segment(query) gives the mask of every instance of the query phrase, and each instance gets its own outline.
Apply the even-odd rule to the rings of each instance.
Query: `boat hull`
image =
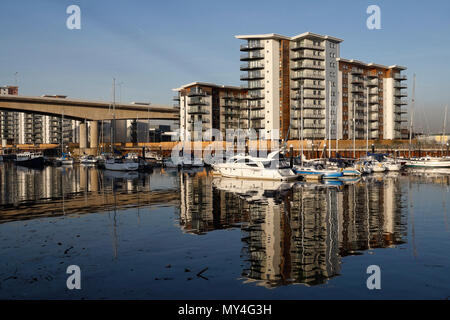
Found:
[[[139,164],[137,163],[110,163],[106,162],[105,164],[105,168],[106,170],[119,171],[135,171],[139,169]]]
[[[35,157],[35,158],[24,160],[16,160],[15,162],[16,164],[21,166],[37,168],[44,167],[44,157]]]

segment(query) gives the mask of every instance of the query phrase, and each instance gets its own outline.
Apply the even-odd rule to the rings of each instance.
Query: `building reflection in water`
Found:
[[[159,171],[154,174],[146,174],[135,172],[115,172],[98,170],[94,167],[82,166],[64,167],[46,167],[42,170],[36,170],[5,163],[0,165],[0,206],[2,213],[0,217],[0,223],[18,220],[30,219],[42,217],[101,212],[153,205],[178,205],[179,197],[177,193],[178,185],[177,176],[166,175]]]
[[[255,282],[259,285],[270,287],[298,283],[309,285],[323,284],[340,273],[341,261],[344,256],[361,254],[364,250],[390,247],[404,242],[406,231],[406,219],[401,210],[401,193],[398,175],[373,176],[352,183],[330,182],[324,184],[267,182],[213,177],[203,172],[195,175],[181,174],[180,179],[181,198],[180,217],[180,224],[185,232],[201,234],[212,230],[233,227],[241,227],[242,233],[243,249],[246,263],[242,273],[245,282]]]

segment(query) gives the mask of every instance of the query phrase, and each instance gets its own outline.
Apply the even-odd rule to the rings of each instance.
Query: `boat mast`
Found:
[[[111,152],[113,155],[114,157],[114,153],[115,135],[115,124],[116,126],[115,117],[115,78],[113,78],[113,122],[111,138]]]
[[[303,168],[303,155],[304,149],[303,151],[304,146],[303,125],[303,116],[304,98],[303,86],[302,84],[300,88],[301,92],[301,100],[300,117],[301,135],[301,165]]]
[[[353,109],[353,120],[352,118],[353,122],[353,158],[356,158],[355,141],[355,121],[356,123],[355,114],[355,100],[353,97],[353,103],[352,101]]]
[[[416,76],[414,73],[413,78],[413,87],[412,91],[411,110],[410,124],[409,133],[409,159],[411,159],[411,149],[412,137],[413,119],[414,112],[415,98],[415,86]]]
[[[328,102],[328,158],[331,158],[331,81],[329,81],[328,84],[328,97],[329,95]]]
[[[64,149],[64,145],[63,147],[64,141],[64,133],[63,129],[64,125],[64,110],[62,110],[61,127],[61,157],[63,157]]]
[[[367,87],[366,90],[366,100],[367,98],[366,105],[366,157],[368,153],[368,149],[369,131],[369,87]]]
[[[445,145],[444,141],[444,138],[446,134],[446,130],[447,114],[447,110],[448,106],[447,105],[445,109],[444,122],[443,126],[442,143],[442,152],[443,154],[444,143]]]

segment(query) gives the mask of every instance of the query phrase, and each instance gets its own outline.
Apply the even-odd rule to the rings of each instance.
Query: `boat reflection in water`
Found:
[[[194,176],[180,175],[181,192],[180,225],[185,232],[201,234],[217,229],[236,227],[241,229],[245,264],[242,274],[245,282],[270,287],[292,284],[319,285],[340,274],[342,258],[351,255],[360,255],[365,250],[376,248],[387,248],[403,243],[406,231],[406,219],[401,213],[399,175],[383,175],[382,180],[375,177],[332,183],[291,183],[249,180],[241,180],[229,178],[214,178],[204,173]]]

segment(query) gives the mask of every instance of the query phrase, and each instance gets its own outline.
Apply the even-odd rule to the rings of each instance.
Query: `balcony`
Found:
[[[324,50],[326,50],[325,49],[324,45],[320,44],[316,44],[310,41],[297,41],[299,42],[294,42],[292,49],[294,51],[295,51],[303,49]]]
[[[325,108],[325,106],[323,105],[317,105],[309,103],[305,103],[303,107],[305,109],[319,109],[321,110]],[[295,106],[294,109],[299,109],[302,107],[300,106]]]
[[[379,93],[377,88],[373,89],[369,89],[369,95],[378,95]]]
[[[292,80],[296,80],[304,78],[307,79],[318,79],[323,80],[325,79],[325,75],[322,73],[304,72],[293,72],[292,76],[291,77]]]
[[[191,114],[209,114],[210,112],[207,108],[199,106],[192,106],[188,108],[188,113]]]
[[[325,117],[325,115],[323,114],[316,114],[309,112],[304,112],[303,117],[305,119],[324,119]],[[296,119],[295,120],[300,118],[300,112],[294,112],[292,115],[292,119]]]
[[[372,130],[378,130],[379,126],[378,123],[372,123],[370,124],[369,125],[369,129]]]
[[[264,45],[263,43],[258,41],[259,42],[253,42],[245,44],[240,45],[240,51],[244,51],[259,50],[264,49]]]
[[[396,73],[393,78],[396,80],[407,80],[407,76],[405,75],[399,74],[401,73]]]
[[[361,83],[361,85],[364,81],[365,80],[361,77],[357,76],[353,76],[351,79],[351,83]]]
[[[315,64],[311,62],[302,61],[304,62],[295,63],[291,69],[293,70],[308,69],[324,70],[326,66],[322,65]]]
[[[351,92],[359,93],[363,93],[364,91],[363,87],[359,86],[352,86],[351,88]]]
[[[378,79],[371,79],[367,82],[367,86],[370,87],[374,87],[378,86]]]
[[[264,63],[260,62],[256,62],[258,63],[249,63],[241,64],[240,69],[241,71],[245,71],[256,70],[264,69]]]
[[[251,52],[244,54],[240,55],[240,60],[243,61],[248,61],[262,59],[264,58],[264,54],[263,53],[255,52]]]
[[[407,101],[404,99],[400,99],[396,98],[395,100],[394,98],[394,104],[399,105],[407,105]]]
[[[189,99],[187,104],[190,106],[193,105],[208,105],[208,102],[203,98],[199,96],[195,97],[193,97]]]
[[[363,74],[363,70],[359,68],[352,68],[350,72],[352,74],[362,75]]]
[[[304,93],[304,95],[303,95],[305,99],[325,99],[325,95],[323,95],[319,93],[313,94],[315,93]]]
[[[255,100],[264,99],[264,94],[260,93],[249,93],[249,95],[247,97],[248,100]]]
[[[303,128],[308,129],[323,129],[325,128],[325,124],[319,124],[309,123],[305,123],[303,126]]]
[[[188,94],[189,97],[200,96],[206,96],[206,94],[202,89],[195,87],[196,88],[192,88]]]
[[[264,79],[264,74],[261,72],[251,72],[240,75],[240,79],[242,81],[253,80],[257,80]]]
[[[395,90],[394,92],[394,96],[401,97],[407,97],[407,92],[404,90]]]
[[[250,81],[250,82],[246,84],[242,84],[241,87],[242,89],[247,90],[259,90],[264,89],[264,82],[262,81]]]
[[[407,88],[407,85],[401,82],[397,81],[395,82],[394,83],[394,88],[400,88],[398,89]]]
[[[254,112],[256,113],[251,112],[250,117],[253,120],[257,120],[264,119],[265,117],[264,113],[262,112]]]
[[[378,114],[376,113],[372,113],[369,117],[369,121],[378,121],[379,117],[378,119]]]
[[[177,96],[173,96],[173,100],[176,101],[180,101],[180,99],[179,95],[175,95]]]
[[[292,57],[291,59],[294,61],[300,60],[303,59],[308,59],[323,60],[326,58],[324,57],[326,56],[317,54],[300,52],[296,52]]]
[[[311,82],[305,82],[303,83],[297,82],[293,85],[292,89],[295,90],[300,90],[302,85],[304,89],[320,89],[324,90],[325,89],[325,85],[321,84],[315,84]]]

